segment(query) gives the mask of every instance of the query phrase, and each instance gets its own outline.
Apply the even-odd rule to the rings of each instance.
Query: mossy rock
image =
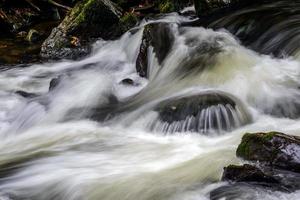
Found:
[[[82,0],[77,3],[74,7],[67,15],[58,27],[54,29],[50,35],[45,41],[42,46],[41,53],[42,57],[55,59],[60,58],[76,58],[86,54],[89,50],[85,46],[97,38],[109,39],[113,39],[120,36],[122,32],[119,27],[119,23],[121,15],[121,11],[117,8],[115,4],[108,0]],[[76,38],[80,42],[80,46],[72,44],[72,38]]]
[[[293,171],[300,172],[300,138],[296,136],[292,136],[288,135],[278,132],[269,132],[267,133],[248,133],[244,135],[240,144],[236,152],[237,156],[250,161],[260,161],[265,163],[269,165]]]

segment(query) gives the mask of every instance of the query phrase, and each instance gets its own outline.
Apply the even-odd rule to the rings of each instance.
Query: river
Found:
[[[84,59],[77,61],[64,60],[56,62],[37,64],[23,68],[13,68],[2,70],[0,74],[0,199],[57,200],[198,200],[210,199],[210,191],[229,183],[219,181],[225,166],[244,162],[235,157],[236,149],[244,133],[274,130],[300,136],[299,110],[300,102],[300,62],[295,47],[291,54],[277,58],[246,47],[233,35],[225,29],[214,29],[178,25],[195,20],[173,13],[156,20],[144,22],[132,31],[125,33],[118,41],[98,41],[94,44],[92,53]],[[173,47],[160,65],[150,47],[148,51],[148,79],[138,76],[135,66],[145,24],[167,22],[174,37]],[[195,117],[189,116],[183,120],[172,123],[161,120],[156,106],[171,99],[178,99],[198,95],[206,95],[211,93],[227,97],[234,100],[235,107],[223,103],[206,108]],[[289,194],[264,190],[255,190],[231,199],[244,199],[295,200],[300,198],[299,191]],[[59,77],[59,84],[49,91],[50,80]],[[14,91],[24,91],[35,94],[27,99]],[[119,83],[126,78],[133,79],[133,85]],[[272,44],[279,44],[275,37]]]

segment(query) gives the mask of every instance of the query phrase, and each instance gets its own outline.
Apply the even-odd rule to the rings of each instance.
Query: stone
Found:
[[[235,98],[224,93],[209,91],[211,92],[204,92],[200,94],[180,97],[168,99],[161,102],[153,109],[159,113],[159,120],[152,127],[163,129],[159,131],[167,132],[167,133],[191,131],[206,134],[212,132],[220,133],[223,131],[228,131],[246,124],[251,121],[251,116],[242,104],[242,103]]]
[[[128,78],[124,79],[121,81],[122,84],[127,85],[135,85],[134,81],[132,79]]]
[[[74,7],[67,15],[58,27],[54,28],[48,38],[44,42],[41,48],[41,57],[49,59],[57,59],[64,58],[75,59],[86,55],[89,51],[88,44],[98,38],[109,39],[115,38],[121,35],[121,32],[119,27],[119,23],[121,15],[121,11],[115,6],[115,4],[108,0],[84,0],[78,2]],[[74,46],[72,43],[74,37],[78,38],[81,44],[80,46]]]
[[[252,165],[247,164],[241,165],[243,166],[230,165],[224,168],[224,170],[222,180],[225,181],[244,182],[256,182],[275,183],[279,183],[279,181],[274,178],[271,174],[268,174],[263,171],[257,167]]]
[[[148,77],[148,49],[150,46],[153,47],[153,52],[154,52],[159,64],[161,64],[171,50],[174,40],[174,36],[171,31],[168,23],[152,23],[154,24],[149,24],[144,27],[143,35],[142,37],[142,41],[136,63],[136,69],[138,73],[141,77]]]
[[[259,161],[271,166],[292,171],[296,172],[300,172],[300,137],[287,135],[279,132],[270,132],[268,133],[253,133],[255,134],[248,133],[244,135],[240,144],[236,152],[237,156],[249,161]]]
[[[63,77],[61,75],[52,79],[51,80],[49,84],[49,91],[51,91],[55,89],[56,87],[57,89],[57,87],[62,80]]]
[[[14,93],[17,94],[25,98],[33,98],[39,96],[37,94],[24,91],[19,90]]]

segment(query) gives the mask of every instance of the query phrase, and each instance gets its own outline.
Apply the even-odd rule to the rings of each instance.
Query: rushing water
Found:
[[[63,61],[6,70],[0,72],[0,189],[1,199],[64,200],[100,199],[107,200],[196,200],[209,199],[210,191],[226,183],[219,182],[223,167],[229,164],[242,162],[235,157],[235,150],[244,132],[270,131],[274,130],[296,135],[300,135],[299,111],[300,99],[300,62],[293,56],[280,59],[258,53],[243,46],[235,37],[225,30],[215,30],[198,27],[181,27],[177,24],[191,20],[173,13],[164,18],[146,23],[168,22],[175,39],[171,51],[160,65],[150,47],[148,59],[148,79],[139,77],[136,71],[135,65],[142,38],[144,23],[118,40],[114,41],[99,41],[95,44],[92,54],[80,61]],[[300,199],[300,193],[287,194],[259,189],[254,189],[236,199]],[[181,100],[187,103],[192,98],[200,99],[201,109],[195,116],[183,109],[175,121],[163,108],[171,105],[171,111],[176,110]],[[29,98],[21,97],[16,91],[32,92],[36,94]],[[49,91],[50,80],[60,77],[58,85]],[[127,85],[119,83],[125,78],[132,78],[135,84]],[[199,102],[191,101],[189,105],[196,106]],[[210,98],[217,99],[211,103]]]

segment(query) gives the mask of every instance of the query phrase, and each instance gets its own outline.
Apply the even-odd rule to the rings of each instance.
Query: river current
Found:
[[[244,133],[274,130],[300,136],[299,110],[300,102],[300,61],[294,48],[292,54],[279,57],[260,53],[245,46],[233,35],[225,29],[214,29],[191,26],[180,26],[181,23],[190,23],[193,19],[173,13],[156,20],[145,21],[115,41],[97,40],[90,55],[78,61],[61,61],[34,65],[23,68],[11,68],[0,71],[0,199],[58,200],[208,200],[212,190],[228,183],[220,181],[223,168],[229,164],[244,163],[235,156],[235,151]],[[212,93],[228,96],[240,108],[234,108],[228,104],[220,104],[207,108],[196,117],[189,116],[181,121],[173,122],[159,118],[158,105],[171,99],[185,98],[195,95],[205,95]],[[141,78],[136,71],[136,61],[142,40],[143,31],[145,24],[166,22],[175,38],[171,50],[160,65],[152,48],[148,48],[148,78]],[[289,194],[264,190],[254,190],[234,199],[238,199],[295,200],[300,198],[299,191]],[[59,77],[59,83],[49,91],[50,80]],[[131,85],[119,83],[127,77],[135,83]],[[34,94],[29,97],[24,97],[16,90]]]

